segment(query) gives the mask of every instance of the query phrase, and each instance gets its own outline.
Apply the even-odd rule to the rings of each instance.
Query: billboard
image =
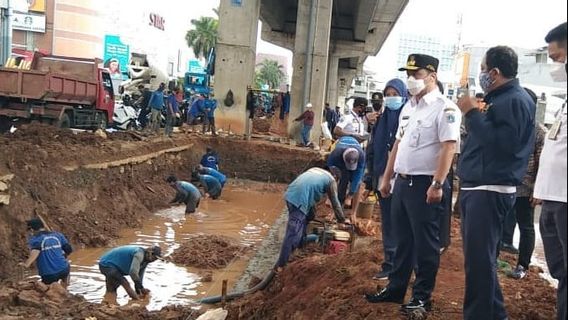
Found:
[[[40,12],[44,13],[46,10],[46,0],[26,0],[28,4],[28,10],[31,11],[36,12]]]
[[[111,75],[111,78],[115,80],[124,80],[128,79],[128,67],[130,56],[130,50],[129,46],[121,42],[120,37],[115,35],[105,35],[104,54],[104,67],[108,69]]]
[[[45,15],[32,14],[16,12],[13,12],[12,19],[12,26],[14,30],[19,30],[31,32],[46,33],[46,19]]]

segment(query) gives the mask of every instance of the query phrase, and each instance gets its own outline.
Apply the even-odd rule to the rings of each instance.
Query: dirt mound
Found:
[[[68,294],[59,284],[46,285],[40,282],[21,282],[16,284],[8,284],[0,288],[0,320],[17,319],[95,319],[99,320],[114,319],[128,320],[169,319],[196,319],[199,313],[188,308],[174,307],[168,307],[156,312],[148,312],[140,302],[121,307],[88,303],[81,297]]]
[[[239,245],[235,245],[235,240],[230,238],[210,235],[201,235],[190,239],[174,252],[172,259],[176,264],[203,269],[221,269],[230,264],[233,260],[241,255],[249,249]]]
[[[376,292],[378,284],[385,286],[386,282],[376,282],[371,279],[380,268],[382,245],[380,241],[374,241],[369,245],[352,253],[345,253],[335,256],[329,256],[318,253],[300,254],[280,273],[267,289],[232,303],[229,308],[229,319],[402,319],[399,310],[399,306],[394,304],[369,304],[364,298],[365,293]],[[546,320],[555,318],[555,290],[535,273],[531,273],[528,278],[522,281],[516,281],[500,275],[501,282],[510,319]],[[448,320],[453,319],[462,319],[464,288],[463,258],[460,238],[454,238],[454,245],[443,255],[434,298],[434,309],[429,315],[428,319]],[[454,222],[453,228],[459,230],[459,222]]]
[[[60,129],[50,125],[42,124],[33,124],[29,125],[23,125],[13,134],[11,138],[42,146],[47,146],[60,143],[61,144],[66,144],[71,145],[75,144],[86,145],[101,145],[104,139],[89,132],[77,132],[67,129]]]
[[[255,118],[253,121],[253,133],[258,134],[267,133],[269,132],[271,128],[272,121],[271,119],[263,118]]]

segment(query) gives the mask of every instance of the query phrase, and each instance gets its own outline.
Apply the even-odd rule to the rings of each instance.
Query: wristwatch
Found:
[[[435,180],[433,180],[431,186],[435,189],[442,189],[443,187],[443,183],[439,182]]]

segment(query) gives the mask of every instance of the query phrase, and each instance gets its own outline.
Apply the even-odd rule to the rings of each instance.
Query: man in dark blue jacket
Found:
[[[219,167],[219,157],[217,153],[211,147],[207,147],[206,149],[206,153],[202,156],[200,163],[202,166],[214,169],[218,171],[220,170]]]
[[[469,97],[464,97],[459,100],[458,104],[464,116],[468,135],[460,159],[458,174],[461,180],[460,204],[462,216],[462,233],[465,259],[466,287],[464,306],[464,320],[488,319],[503,320],[507,318],[503,297],[498,280],[496,266],[497,249],[502,232],[504,219],[515,203],[516,186],[520,185],[527,169],[528,160],[534,146],[536,106],[516,78],[518,70],[518,56],[511,48],[500,46],[488,50],[481,64],[480,84],[486,94],[487,112],[483,113],[477,109],[475,100]]]

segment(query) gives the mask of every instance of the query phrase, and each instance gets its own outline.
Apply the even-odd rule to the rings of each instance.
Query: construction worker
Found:
[[[221,184],[223,188],[227,180],[227,177],[222,173],[217,170],[210,168],[204,166],[200,164],[196,169],[198,173],[212,176],[216,178]]]
[[[287,263],[292,252],[300,246],[305,238],[307,223],[315,218],[315,209],[319,202],[327,195],[332,204],[336,219],[341,223],[349,222],[345,217],[337,195],[337,185],[336,181],[340,174],[339,170],[335,168],[330,169],[333,173],[320,168],[312,168],[302,174],[298,177],[289,185],[285,195],[285,200],[287,205],[289,217],[285,236],[277,263],[275,267],[277,272],[282,269]]]
[[[144,274],[147,266],[161,257],[161,248],[157,246],[146,248],[138,246],[121,246],[110,250],[103,254],[99,261],[99,269],[106,279],[106,289],[104,301],[112,304],[116,304],[117,292],[118,287],[122,286],[133,300],[137,300],[146,296],[150,293],[150,290],[144,288],[143,283]],[[129,275],[134,283],[134,291],[128,281],[124,276]]]
[[[403,303],[413,270],[416,276],[410,301],[402,306],[402,311],[431,310],[431,296],[435,286],[440,260],[440,246],[439,231],[440,217],[444,212],[443,198],[444,192],[449,186],[446,179],[453,159],[460,132],[461,114],[457,106],[441,94],[437,85],[437,73],[439,60],[431,56],[420,54],[413,54],[408,57],[406,66],[398,70],[407,72],[408,77],[407,86],[412,98],[402,110],[397,136],[384,173],[380,189],[382,198],[392,196],[391,208],[393,217],[392,225],[396,239],[396,248],[394,256],[394,267],[388,276],[389,284],[385,289],[375,294],[366,296],[368,301],[374,303]],[[390,179],[396,172],[397,177],[393,189]]]
[[[216,178],[210,175],[206,174],[201,174],[196,171],[192,173],[192,182],[197,183],[204,189],[205,197],[208,198],[210,197],[214,200],[218,199],[221,195],[222,189],[223,187],[220,181]]]
[[[71,254],[73,250],[65,236],[58,232],[48,231],[42,221],[37,218],[27,221],[27,226],[28,230],[34,233],[28,241],[28,245],[30,249],[30,255],[26,262],[19,264],[22,266],[28,268],[35,262],[39,274],[43,283],[47,285],[61,281],[61,285],[65,288],[69,286],[70,265],[66,258]]]
[[[170,203],[185,203],[186,207],[185,214],[191,214],[195,212],[199,205],[201,198],[201,194],[198,188],[189,182],[183,181],[179,181],[176,177],[172,175],[167,178],[166,180],[168,184],[177,191],[176,196]]]
[[[335,148],[329,156],[327,163],[328,167],[337,167],[341,172],[339,183],[338,197],[341,204],[350,207],[352,206],[355,212],[359,201],[360,187],[365,171],[365,153],[361,147],[360,143],[354,138],[350,136],[344,136],[338,140]],[[347,190],[349,186],[349,193]]]
[[[205,167],[211,168],[216,170],[219,171],[219,157],[217,153],[210,147],[206,147],[206,152],[202,157],[200,164]]]

